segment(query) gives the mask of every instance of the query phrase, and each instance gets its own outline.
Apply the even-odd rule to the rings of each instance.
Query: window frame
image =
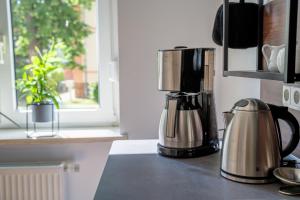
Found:
[[[97,41],[97,61],[98,65],[99,89],[101,92],[99,96],[99,106],[96,108],[64,109],[59,109],[60,121],[60,127],[67,127],[102,126],[115,126],[119,124],[118,79],[117,75],[118,67],[117,15],[117,0],[96,0],[97,12],[97,25],[96,29]],[[0,78],[0,111],[1,111],[9,116],[18,123],[25,127],[26,111],[17,108],[17,103],[15,85],[15,64],[13,45],[13,40],[11,4],[11,0],[2,1],[6,4],[6,13],[3,13],[6,26],[7,48],[6,63],[2,70],[0,64],[0,71],[6,78]],[[14,125],[0,117],[0,128],[7,128],[14,127]]]

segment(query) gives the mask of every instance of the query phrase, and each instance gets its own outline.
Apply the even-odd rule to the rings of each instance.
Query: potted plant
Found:
[[[51,48],[47,52],[43,54],[41,52],[36,46],[35,50],[37,55],[31,57],[31,63],[23,67],[24,72],[21,79],[16,80],[16,87],[19,93],[19,98],[26,100],[27,105],[31,105],[32,111],[32,122],[51,122],[53,119],[53,111],[54,107],[59,108],[59,101],[60,97],[56,89],[58,84],[55,80],[52,75],[56,70],[62,69],[54,47],[54,43]]]

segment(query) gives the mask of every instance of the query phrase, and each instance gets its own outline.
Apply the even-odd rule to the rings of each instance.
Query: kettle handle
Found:
[[[287,107],[272,105],[273,104],[268,104],[269,107],[271,111],[275,123],[277,127],[279,140],[280,140],[280,144],[282,152],[281,153],[282,158],[288,155],[294,151],[297,146],[299,142],[300,135],[299,134],[299,125],[297,119],[289,112]],[[278,121],[278,119],[281,119],[285,121],[290,126],[292,133],[292,137],[289,142],[287,146],[284,150],[282,150],[282,146],[280,129]]]

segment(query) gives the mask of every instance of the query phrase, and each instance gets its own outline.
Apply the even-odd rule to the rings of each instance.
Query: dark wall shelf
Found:
[[[293,83],[296,81],[300,81],[300,74],[295,74],[296,47],[297,31],[298,5],[298,0],[274,0],[264,5],[264,0],[258,0],[257,2],[259,6],[258,23],[258,36],[257,57],[255,69],[254,71],[230,71],[228,65],[229,35],[229,0],[224,0],[223,9],[224,16],[223,25],[223,43],[224,57],[223,76],[234,76],[252,78],[273,80],[282,81],[286,83]],[[266,63],[264,63],[261,49],[265,42],[274,45],[285,44],[285,69],[284,73],[274,72],[267,71]]]
[[[284,81],[284,78],[283,74],[278,73],[274,72],[258,71],[224,71],[223,75],[226,76],[232,76],[241,77],[250,78],[263,79],[276,80],[280,81]]]

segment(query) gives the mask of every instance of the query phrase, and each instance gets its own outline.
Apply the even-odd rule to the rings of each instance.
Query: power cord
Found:
[[[3,113],[1,111],[0,114],[1,115],[4,117],[16,126],[21,129],[22,127],[17,123],[9,117]]]

